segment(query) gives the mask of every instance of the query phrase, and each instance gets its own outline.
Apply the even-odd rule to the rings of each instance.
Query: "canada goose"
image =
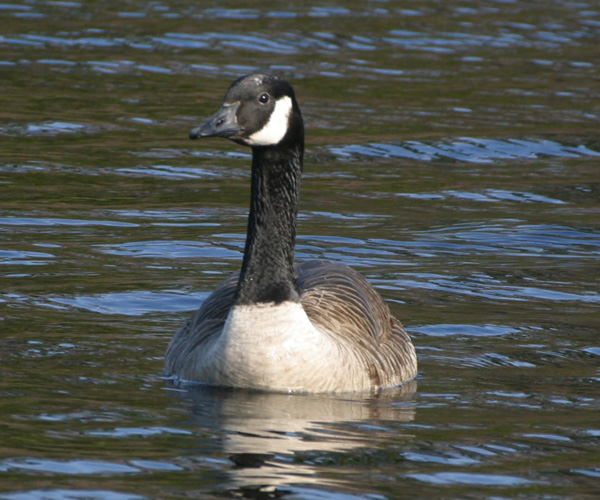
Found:
[[[270,74],[255,74],[240,78],[231,85],[218,112],[205,123],[190,132],[190,138],[223,137],[252,148],[251,198],[246,241],[241,271],[232,275],[219,285],[198,310],[175,334],[166,353],[166,371],[182,380],[224,386],[288,392],[338,392],[361,391],[398,385],[415,377],[417,373],[416,353],[410,338],[378,293],[363,277],[345,265],[330,262],[310,261],[294,265],[294,250],[299,191],[304,149],[304,124],[293,88],[285,81]]]

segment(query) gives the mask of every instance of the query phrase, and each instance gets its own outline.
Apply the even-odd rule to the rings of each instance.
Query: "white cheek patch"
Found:
[[[246,143],[252,146],[268,146],[278,144],[284,137],[287,131],[289,123],[289,119],[292,109],[292,101],[290,97],[286,96],[276,101],[273,111],[268,121],[263,128],[251,135],[246,139]]]

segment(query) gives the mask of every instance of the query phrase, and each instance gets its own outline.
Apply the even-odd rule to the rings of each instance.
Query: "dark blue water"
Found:
[[[29,2],[0,5],[0,499],[18,500],[213,498],[359,499],[432,498],[595,498],[600,492],[600,319],[600,194],[597,87],[600,10],[594,2],[335,2],[325,5],[164,2]],[[420,375],[415,383],[378,395],[287,395],[173,386],[162,374],[164,351],[175,330],[222,279],[241,265],[249,192],[249,151],[224,141],[189,142],[187,132],[216,110],[231,79],[254,70],[272,70],[294,83],[307,126],[307,150],[299,219],[298,259],[328,259],[354,266],[375,285],[412,335],[419,355]]]

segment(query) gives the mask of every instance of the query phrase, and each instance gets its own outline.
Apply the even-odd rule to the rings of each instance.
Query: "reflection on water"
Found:
[[[316,475],[316,463],[311,463],[315,458],[348,451],[368,445],[370,440],[394,433],[395,441],[402,438],[391,429],[386,428],[386,422],[410,422],[414,416],[415,408],[411,398],[417,388],[414,381],[400,388],[383,392],[375,397],[355,395],[346,397],[319,395],[300,395],[274,394],[238,391],[225,391],[198,387],[172,394],[183,398],[183,402],[190,405],[190,420],[188,424],[217,432],[221,437],[222,450],[235,465],[229,472],[235,485],[241,486],[270,484],[273,488],[295,482],[301,476],[306,483],[320,483],[324,480]],[[370,429],[370,438],[365,437],[364,429]]]
[[[593,2],[382,2],[335,1],[327,5],[266,3],[250,7],[239,2],[210,6],[192,2],[32,2],[0,4],[0,145],[0,498],[27,500],[214,498],[360,499],[502,497],[592,498],[597,494],[599,425],[598,261],[600,246],[597,123],[597,43],[600,12]],[[213,111],[232,78],[260,69],[274,71],[294,82],[307,126],[307,147],[297,250],[298,259],[329,259],[354,266],[377,287],[414,338],[420,365],[418,385],[376,395],[323,396],[262,394],[172,385],[161,376],[165,348],[173,332],[222,279],[238,268],[243,248],[249,192],[249,151],[221,141],[189,142],[186,132]]]

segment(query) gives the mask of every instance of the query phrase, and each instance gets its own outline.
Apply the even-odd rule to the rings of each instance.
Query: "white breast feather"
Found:
[[[205,357],[203,362],[196,366],[196,380],[213,384],[283,391],[300,391],[321,392],[350,390],[369,386],[369,381],[356,359],[352,359],[352,353],[338,342],[333,341],[329,335],[316,329],[299,303],[285,302],[277,305],[268,304],[258,305],[237,305],[231,309],[222,333],[209,348],[210,361]]]

